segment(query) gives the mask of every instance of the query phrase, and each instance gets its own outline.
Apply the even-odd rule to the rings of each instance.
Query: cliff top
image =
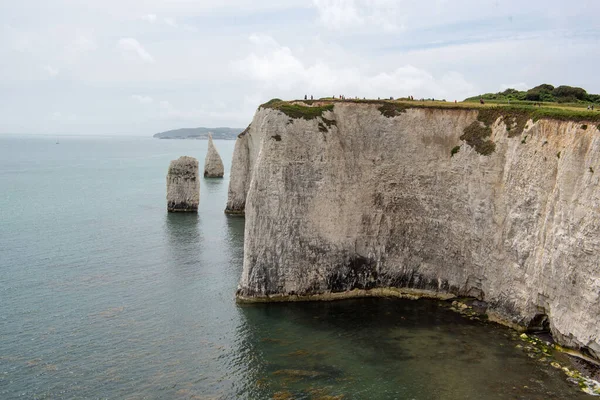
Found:
[[[356,99],[343,99],[324,98],[316,100],[296,100],[286,101],[279,99],[273,99],[263,104],[258,108],[269,108],[278,110],[292,118],[301,118],[309,120],[321,117],[324,112],[333,110],[335,104],[377,105],[380,112],[387,117],[394,117],[412,108],[423,108],[453,110],[485,110],[485,114],[507,115],[531,118],[532,120],[547,119],[581,122],[600,123],[600,110],[588,110],[584,106],[570,105],[564,105],[556,103],[540,103],[536,105],[526,102],[500,103],[496,102],[482,104],[468,101],[462,102],[452,102],[428,100],[410,100],[406,99],[392,100]]]

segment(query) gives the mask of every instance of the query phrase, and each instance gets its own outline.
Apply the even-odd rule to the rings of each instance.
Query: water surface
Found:
[[[201,180],[200,212],[196,215],[166,214],[165,177],[169,161],[183,155],[197,156],[203,166],[207,141],[191,141],[97,137],[61,137],[59,146],[54,137],[0,137],[0,399],[52,399],[261,399],[278,398],[315,399],[338,395],[346,399],[566,399],[589,398],[567,382],[563,374],[523,352],[509,329],[463,318],[432,301],[370,299],[320,303],[237,306],[233,300],[242,265],[244,219],[223,215],[234,141],[214,141],[226,166],[225,180]]]

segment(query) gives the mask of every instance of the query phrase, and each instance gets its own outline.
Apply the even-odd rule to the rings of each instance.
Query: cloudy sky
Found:
[[[319,97],[341,94],[364,97],[412,96],[456,99],[509,87],[526,88],[542,83],[578,85],[594,93],[600,93],[600,23],[600,3],[596,0],[439,0],[419,1],[395,0],[62,0],[0,0],[0,133],[85,134],[117,134],[148,135],[171,128],[205,126],[246,127],[258,105],[274,97],[289,99],[309,94]]]

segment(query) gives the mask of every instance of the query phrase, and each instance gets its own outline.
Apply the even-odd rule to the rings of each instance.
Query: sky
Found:
[[[0,0],[0,134],[37,134],[149,135],[166,130],[187,127],[247,127],[258,106],[272,98],[297,99],[307,94],[317,98],[342,94],[369,98],[414,96],[452,101],[487,92],[497,92],[510,87],[524,89],[544,83],[580,86],[592,93],[600,93],[600,23],[600,2],[596,0],[434,0],[424,1],[390,0],[21,0]]]

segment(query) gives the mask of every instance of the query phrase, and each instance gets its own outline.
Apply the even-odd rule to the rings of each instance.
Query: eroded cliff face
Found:
[[[600,354],[600,153],[600,133],[596,126],[548,120],[528,121],[521,135],[510,134],[503,117],[492,122],[490,139],[496,146],[490,155],[482,155],[460,138],[478,117],[478,110],[408,109],[394,117],[385,117],[376,105],[339,103],[321,117],[333,122],[323,129],[322,118],[296,120],[275,109],[259,108],[250,128],[236,142],[228,208],[246,212],[244,263],[238,294],[238,300],[283,300],[333,298],[345,293],[374,294],[405,293],[441,297],[447,294],[476,297],[489,303],[488,315],[502,322],[526,327],[548,317],[553,335],[564,345],[587,349],[597,358]]]

